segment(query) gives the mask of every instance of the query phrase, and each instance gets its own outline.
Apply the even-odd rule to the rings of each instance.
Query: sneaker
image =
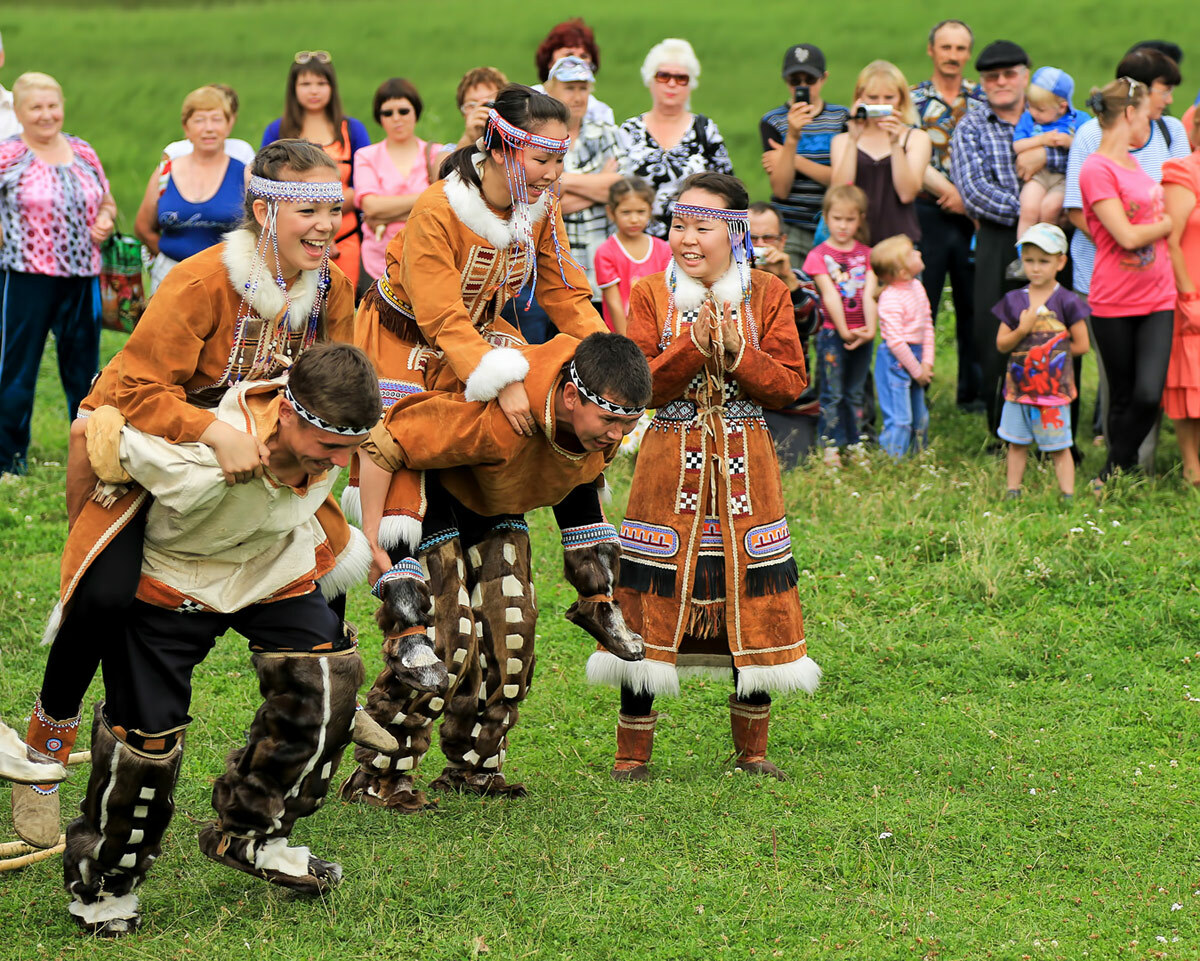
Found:
[[[1010,280],[1017,280],[1024,281],[1028,279],[1023,267],[1021,260],[1018,258],[1010,262],[1005,271],[1005,279]]]
[[[1022,491],[1019,489],[1008,489],[1005,494],[1004,500],[1012,501],[1020,499],[1022,495]]]

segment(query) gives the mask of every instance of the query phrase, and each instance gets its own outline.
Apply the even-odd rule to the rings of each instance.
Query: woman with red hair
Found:
[[[540,92],[545,92],[544,84],[548,78],[551,66],[565,56],[577,56],[589,62],[594,75],[598,73],[600,65],[600,53],[591,28],[580,18],[574,18],[553,26],[535,52],[535,65],[540,82],[532,88]],[[593,124],[616,124],[612,108],[590,93],[584,121]]]

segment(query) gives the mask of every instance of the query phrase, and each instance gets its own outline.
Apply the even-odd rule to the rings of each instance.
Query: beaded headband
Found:
[[[567,371],[570,379],[578,391],[585,399],[607,411],[622,416],[640,416],[646,411],[644,407],[619,405],[588,389],[583,383],[579,375],[573,359]]]
[[[559,140],[540,136],[515,126],[504,119],[495,108],[489,108],[487,129],[485,133],[485,146],[490,147],[493,133],[497,134],[505,143],[512,147],[534,146],[555,153],[566,153],[570,146],[570,137]]]
[[[340,181],[279,181],[255,175],[251,177],[247,189],[249,193],[262,199],[283,202],[308,202],[339,203],[343,201],[343,189]]]
[[[289,386],[284,389],[284,396],[289,402],[300,417],[317,428],[336,434],[346,436],[358,436],[369,432],[376,425],[372,424],[360,427],[344,427],[333,425],[305,408],[297,401]]]
[[[730,236],[733,255],[736,260],[748,260],[752,255],[752,248],[750,238],[749,209],[724,209],[676,203],[672,207],[672,213],[697,218],[718,220],[726,223]]]

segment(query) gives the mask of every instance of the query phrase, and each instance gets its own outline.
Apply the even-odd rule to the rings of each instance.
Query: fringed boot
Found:
[[[51,847],[58,843],[62,831],[59,788],[55,783],[12,785],[12,815],[14,828],[19,837],[30,845],[41,848]],[[65,765],[77,739],[81,715],[62,721],[53,719],[43,711],[40,696],[35,701],[25,742],[37,751],[51,757]]]
[[[615,760],[611,775],[616,781],[644,781],[649,779],[648,763],[652,755],[653,741],[658,712],[652,710],[648,715],[634,716],[619,712],[616,733],[617,747]]]
[[[739,701],[735,695],[731,695],[729,700],[732,734],[736,755],[735,768],[751,773],[764,774],[783,781],[788,777],[780,768],[766,760],[770,711],[770,702],[760,705]]]

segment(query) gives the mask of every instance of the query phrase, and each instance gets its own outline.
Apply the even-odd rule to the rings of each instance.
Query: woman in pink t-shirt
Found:
[[[1108,457],[1099,479],[1106,480],[1114,470],[1130,471],[1137,466],[1137,447],[1154,424],[1164,386],[1172,342],[1175,284],[1166,242],[1172,223],[1164,211],[1162,187],[1142,170],[1128,149],[1145,143],[1150,133],[1149,99],[1146,85],[1123,77],[1092,93],[1087,103],[1098,119],[1103,133],[1099,149],[1086,159],[1079,174],[1084,216],[1097,249],[1089,296],[1094,337],[1109,391],[1109,407],[1105,435],[1108,441]]]
[[[404,227],[408,216],[419,195],[437,179],[437,160],[443,146],[421,140],[415,133],[415,125],[421,115],[423,103],[415,86],[403,78],[391,78],[379,86],[374,97],[373,111],[375,119],[384,129],[385,139],[356,151],[354,162],[355,201],[363,214],[362,265],[366,275],[360,288],[385,274],[385,251],[390,240]]]

